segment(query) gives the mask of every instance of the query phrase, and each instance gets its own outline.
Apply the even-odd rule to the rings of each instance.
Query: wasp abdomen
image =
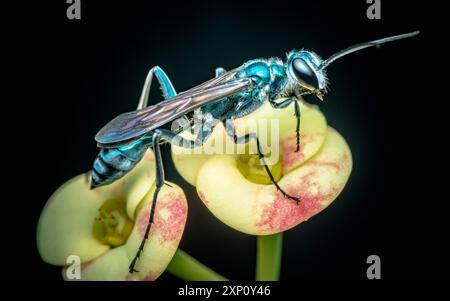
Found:
[[[132,143],[115,148],[105,148],[101,149],[94,162],[91,174],[91,188],[93,188],[109,184],[124,176],[127,173],[132,170],[144,155],[148,146],[148,136]]]

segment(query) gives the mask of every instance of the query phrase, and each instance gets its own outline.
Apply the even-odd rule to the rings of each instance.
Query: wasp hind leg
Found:
[[[156,185],[152,200],[152,203],[150,211],[149,219],[143,239],[135,256],[131,262],[129,268],[129,273],[139,272],[135,268],[149,235],[154,219],[157,197],[161,187],[165,184],[169,186],[171,185],[165,183],[165,178],[160,146],[161,138],[182,147],[191,148],[201,146],[212,131],[212,130],[207,131],[204,136],[200,135],[194,140],[186,139],[167,129],[156,129],[152,137],[152,143],[155,155],[156,179]]]
[[[137,108],[139,110],[145,108],[148,104],[148,100],[151,88],[153,76],[156,76],[157,79],[164,98],[165,99],[171,98],[177,96],[177,93],[170,79],[163,69],[158,66],[153,66],[150,70],[147,75],[143,88],[139,101]],[[185,123],[190,121],[186,116],[182,116],[183,122]]]
[[[136,265],[143,250],[150,233],[151,227],[154,221],[154,217],[157,199],[159,192],[161,188],[164,184],[165,178],[163,164],[161,155],[160,144],[161,134],[160,130],[155,130],[152,139],[152,143],[154,151],[155,157],[156,179],[155,192],[154,190],[152,201],[149,217],[149,220],[145,232],[143,239],[135,256],[131,262],[129,268],[129,273],[138,272],[135,268]]]
[[[149,95],[151,87],[153,76],[155,75],[160,85],[164,99],[175,97],[177,93],[174,87],[166,73],[159,66],[155,66],[150,69],[147,75],[142,92],[140,98],[137,108],[138,110],[147,107]]]
[[[238,137],[236,133],[234,125],[232,121],[226,122],[225,120],[222,122],[226,130],[227,135],[231,137],[235,144],[244,144],[249,143],[250,139],[254,139],[256,141],[258,154],[261,161],[271,181],[276,187],[279,192],[283,194],[283,196],[288,198],[294,201],[298,204],[302,200],[298,197],[292,196],[286,192],[282,189],[274,178],[265,160],[265,157],[261,149],[260,142],[256,134],[257,133],[251,133]]]
[[[284,108],[291,104],[292,102],[294,103],[295,111],[295,115],[297,120],[296,129],[296,152],[299,152],[300,148],[300,108],[298,100],[296,97],[290,97],[278,103],[273,100],[269,100],[272,107],[278,109]]]

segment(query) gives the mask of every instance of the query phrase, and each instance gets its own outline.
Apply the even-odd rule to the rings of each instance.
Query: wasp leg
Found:
[[[163,69],[158,66],[153,66],[155,67],[151,68],[147,75],[141,95],[137,108],[138,110],[147,107],[149,95],[152,83],[153,75],[155,75],[157,79],[163,94],[164,99],[175,97],[177,93],[171,81],[167,75],[163,70]],[[184,119],[184,123],[189,122],[189,120],[185,115],[180,118]]]
[[[266,163],[264,155],[261,149],[260,142],[256,134],[257,133],[251,133],[238,137],[235,132],[235,128],[232,120],[226,121],[222,121],[227,133],[233,140],[235,144],[246,144],[252,139],[256,140],[258,153],[260,159],[271,181],[276,187],[278,191],[279,191],[286,197],[297,202],[297,204],[302,200],[297,197],[292,196],[287,193],[282,189],[274,178],[271,172]]]
[[[143,239],[135,256],[131,262],[129,268],[129,273],[139,272],[134,268],[144,248],[146,241],[148,238],[152,224],[153,224],[157,198],[160,190],[163,185],[165,180],[163,164],[161,155],[160,146],[161,133],[158,129],[154,131],[152,139],[152,143],[154,151],[155,156],[156,176],[156,185],[153,195],[152,203],[150,211],[149,220],[145,232]]]
[[[226,70],[224,68],[220,67],[219,67],[215,69],[215,76],[216,78],[219,77],[225,73],[226,73]]]
[[[148,222],[144,237],[135,256],[132,261],[129,267],[129,273],[138,272],[135,268],[135,266],[144,248],[145,243],[148,238],[151,227],[154,220],[155,208],[158,194],[161,188],[165,183],[165,179],[163,165],[160,148],[160,142],[161,138],[182,147],[187,147],[192,148],[203,145],[203,144],[206,139],[202,136],[197,136],[196,140],[186,139],[169,130],[165,129],[156,129],[153,134],[152,141],[153,149],[155,154],[156,178],[156,184],[155,191],[153,195],[153,199]],[[209,135],[204,136],[209,138]]]
[[[147,107],[149,94],[151,87],[153,75],[155,75],[160,85],[163,95],[165,99],[173,97],[177,95],[176,91],[166,73],[158,66],[153,66],[155,67],[151,68],[147,75],[137,108],[138,110]]]
[[[286,99],[279,103],[278,103],[273,100],[269,100],[270,103],[273,108],[279,109],[284,108],[291,104],[293,102],[294,102],[295,110],[295,115],[297,120],[296,129],[296,143],[297,149],[296,147],[296,152],[299,152],[300,148],[300,108],[297,97],[291,97]]]

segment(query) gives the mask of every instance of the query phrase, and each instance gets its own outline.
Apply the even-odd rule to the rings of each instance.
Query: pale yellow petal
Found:
[[[127,199],[127,211],[131,219],[135,219],[135,209],[154,184],[154,154],[149,150],[141,161],[137,164],[135,168],[122,178],[111,184],[90,190],[90,178],[87,174],[80,175],[62,185],[49,199],[40,217],[37,233],[37,241],[38,249],[44,261],[56,265],[66,265],[66,258],[70,255],[78,255],[82,262],[90,261],[106,251],[110,248],[98,242],[92,235],[92,225],[94,220],[98,215],[98,210],[104,201],[111,199]]]
[[[177,249],[184,230],[187,214],[187,203],[186,198],[181,188],[171,183],[172,188],[166,185],[162,188],[158,197],[155,214],[155,221],[151,229],[149,238],[146,243],[144,250],[135,268],[140,271],[132,274],[128,273],[128,268],[142,240],[148,221],[150,209],[152,201],[153,189],[146,194],[144,202],[144,207],[138,213],[135,226],[126,244],[111,250],[94,260],[82,265],[81,274],[81,280],[154,280],[162,274],[171,260]]]
[[[41,215],[38,226],[37,235],[37,246],[42,259],[48,263],[56,265],[65,265],[68,255],[75,255],[79,256],[82,262],[91,260],[96,257],[107,251],[109,247],[96,241],[92,234],[92,224],[104,199],[89,189],[89,183],[84,175],[80,175],[65,183],[49,199]]]
[[[253,183],[244,178],[237,168],[236,160],[230,156],[214,156],[203,164],[199,172],[197,182],[197,190],[201,199],[212,213],[220,220],[234,229],[248,234],[261,235],[282,232],[295,226],[321,211],[337,197],[345,185],[349,177],[352,166],[351,153],[344,139],[334,130],[329,128],[324,144],[319,152],[303,164],[290,172],[279,181],[280,186],[292,195],[301,197],[302,201],[298,205],[293,201],[284,197],[276,189],[274,185],[263,185]]]

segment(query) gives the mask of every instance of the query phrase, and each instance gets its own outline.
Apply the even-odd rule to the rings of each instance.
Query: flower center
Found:
[[[244,154],[238,156],[237,161],[237,166],[240,171],[245,178],[252,182],[259,184],[271,184],[271,180],[265,168],[260,159],[258,154]],[[276,181],[280,179],[282,175],[282,168],[281,155],[277,161],[275,165],[267,165],[273,176]]]
[[[99,209],[99,215],[94,219],[93,228],[93,235],[100,243],[115,247],[122,245],[126,242],[133,228],[134,224],[132,220],[128,216],[126,212],[126,201],[121,199],[109,199],[103,203],[103,204]]]

